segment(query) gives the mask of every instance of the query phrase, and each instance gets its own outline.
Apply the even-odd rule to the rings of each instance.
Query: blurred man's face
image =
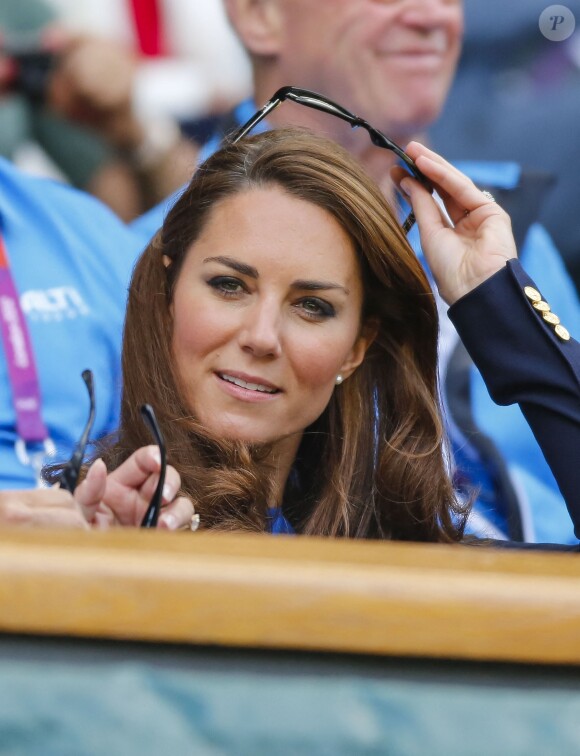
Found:
[[[278,57],[279,83],[310,88],[336,100],[390,135],[403,141],[431,124],[439,115],[455,72],[463,29],[462,0],[277,0],[282,14],[283,34]]]

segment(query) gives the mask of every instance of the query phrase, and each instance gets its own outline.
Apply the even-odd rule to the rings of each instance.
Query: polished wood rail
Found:
[[[4,531],[0,536],[0,632],[263,648],[310,650],[434,658],[580,664],[580,555],[510,552],[481,547],[447,546],[380,542],[360,542],[276,536],[160,532],[119,530],[110,532]]]

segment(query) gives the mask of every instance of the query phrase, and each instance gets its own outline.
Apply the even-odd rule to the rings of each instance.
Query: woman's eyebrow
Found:
[[[342,290],[347,295],[351,294],[349,289],[339,284],[329,281],[325,281],[298,279],[291,283],[291,289],[311,291],[324,290]],[[204,258],[203,262],[217,262],[233,269],[242,274],[258,280],[259,276],[258,270],[254,267],[230,257],[226,256],[215,256],[213,257]]]
[[[292,282],[291,287],[294,289],[311,291],[324,290],[341,290],[348,296],[351,290],[337,283],[327,281],[307,280],[300,279]]]
[[[259,279],[259,274],[256,268],[247,264],[241,262],[233,258],[226,256],[207,257],[203,261],[204,263],[209,262],[217,262],[229,267],[244,275],[248,276],[255,279]]]

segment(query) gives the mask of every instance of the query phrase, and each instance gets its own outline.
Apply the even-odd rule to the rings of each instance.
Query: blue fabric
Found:
[[[518,185],[521,174],[521,168],[519,164],[511,162],[475,161],[458,161],[455,164],[460,170],[471,178],[477,185],[490,185],[505,189],[513,189]]]
[[[480,374],[473,368],[471,386],[474,418],[482,431],[492,439],[504,457],[511,476],[517,488],[528,530],[529,540],[544,542],[576,543],[571,522],[556,482],[518,406],[499,407],[491,400]],[[571,280],[551,239],[543,227],[536,224],[530,228],[520,254],[523,266],[530,276],[540,282],[542,292],[571,333],[580,335],[580,305]],[[489,474],[473,459],[470,470],[476,474],[475,483],[480,485],[481,495],[475,505],[478,525],[472,522],[467,531],[477,535],[498,537],[507,532],[506,519],[501,502],[493,502]],[[521,174],[520,167],[515,163],[465,161],[457,165],[477,183],[509,189],[516,186]],[[163,203],[135,223],[134,227],[142,234],[144,243],[161,225],[167,203]],[[241,124],[255,112],[255,104],[249,99],[237,107],[236,116]],[[426,268],[421,249],[417,225],[407,237]],[[201,156],[205,160],[219,145],[219,137],[209,142]],[[481,521],[492,526],[489,530],[480,526]],[[444,310],[439,316],[446,319]],[[258,126],[265,129],[265,121]],[[460,453],[458,461],[463,462]]]
[[[162,225],[166,215],[178,198],[183,190],[182,188],[166,199],[138,218],[129,225],[129,228],[141,238],[142,246],[145,246]]]
[[[133,264],[142,247],[141,237],[133,233],[107,208],[89,196],[56,182],[25,175],[0,158],[0,228],[5,240],[13,275],[30,331],[41,386],[43,419],[57,447],[59,460],[69,457],[88,417],[88,395],[80,373],[88,367],[95,376],[96,410],[94,437],[113,431],[118,423],[121,339],[128,284]],[[8,379],[5,353],[0,344],[0,428],[0,488],[28,488],[36,485],[32,468],[20,464],[15,455],[15,415]]]
[[[272,507],[269,511],[269,531],[273,534],[295,534],[295,531],[283,514],[281,507]]]

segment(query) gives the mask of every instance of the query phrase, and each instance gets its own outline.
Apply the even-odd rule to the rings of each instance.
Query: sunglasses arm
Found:
[[[241,126],[232,139],[231,143],[235,144],[244,137],[261,121],[265,118],[275,109],[280,105],[283,100],[275,96],[265,104],[262,109],[252,116],[245,124]]]
[[[88,392],[90,404],[89,416],[82,434],[72,456],[64,468],[60,477],[59,486],[71,493],[75,491],[88,441],[89,436],[93,426],[95,417],[95,403],[93,374],[90,370],[86,370],[81,374],[84,381]]]
[[[165,444],[153,409],[150,405],[146,404],[141,407],[141,414],[144,421],[154,438],[159,448],[161,464],[161,468],[158,483],[148,508],[140,524],[140,528],[156,528],[161,508],[163,488],[164,487],[166,470],[166,453]]]

